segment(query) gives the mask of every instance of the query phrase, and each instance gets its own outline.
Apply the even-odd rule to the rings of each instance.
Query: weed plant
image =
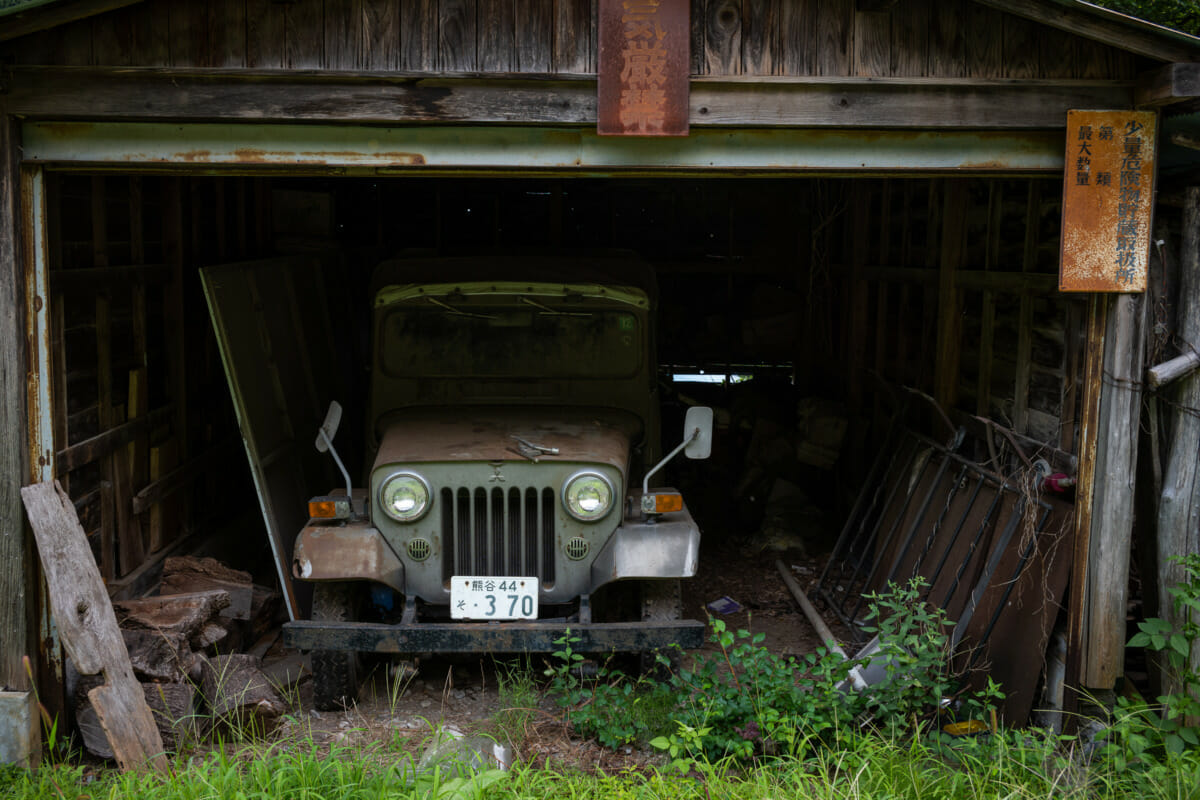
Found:
[[[730,757],[744,761],[761,757],[802,756],[819,746],[833,746],[841,732],[858,727],[884,727],[893,734],[938,720],[944,700],[958,690],[949,666],[949,623],[943,611],[921,602],[923,582],[918,579],[869,597],[869,619],[880,640],[880,651],[872,657],[883,660],[888,679],[864,693],[844,688],[852,669],[866,664],[822,648],[799,659],[779,656],[762,647],[763,634],[729,630],[723,620],[711,619],[711,637],[720,652],[701,654],[690,669],[676,670],[662,683],[603,669],[590,681],[576,675],[582,656],[572,650],[572,637],[563,638],[550,670],[551,690],[578,732],[610,747],[634,741],[645,742],[668,753],[673,763],[686,772]],[[968,703],[969,712],[982,715],[1001,695],[995,686]],[[669,659],[660,658],[660,667],[669,666]]]
[[[1183,567],[1186,578],[1183,583],[1170,589],[1179,622],[1177,626],[1163,619],[1151,618],[1139,623],[1139,631],[1128,643],[1128,647],[1143,647],[1156,652],[1167,670],[1169,680],[1178,690],[1158,697],[1153,704],[1122,697],[1118,698],[1103,755],[1110,759],[1121,769],[1157,770],[1169,766],[1188,750],[1200,747],[1200,663],[1191,656],[1200,645],[1200,554],[1173,559]]]

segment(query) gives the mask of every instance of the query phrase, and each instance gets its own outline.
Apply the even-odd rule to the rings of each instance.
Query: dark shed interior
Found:
[[[369,344],[366,287],[373,264],[398,254],[482,254],[632,250],[654,265],[660,287],[659,348],[667,437],[676,436],[676,411],[689,401],[717,406],[721,448],[704,482],[728,482],[729,503],[694,499],[712,539],[751,537],[761,516],[764,491],[753,486],[784,473],[819,482],[812,493],[836,532],[886,434],[903,385],[934,397],[961,422],[982,431],[977,414],[1012,428],[1027,451],[1075,451],[1083,302],[1055,291],[1060,195],[1057,180],[1040,178],[780,178],[776,179],[458,178],[191,177],[51,172],[47,183],[55,368],[55,418],[60,474],[77,506],[105,578],[132,594],[153,578],[153,564],[189,536],[261,524],[198,272],[209,265],[334,252],[323,273],[329,319],[341,365],[309,365],[315,375],[336,371],[350,378],[346,431],[359,431]],[[747,474],[751,438],[795,438],[797,402],[820,400],[845,430],[816,465],[789,456],[756,478]],[[981,435],[974,454],[1002,473],[1017,466],[1007,439]],[[934,353],[940,325],[954,325],[957,370],[938,375]],[[237,563],[271,579],[265,535],[251,549],[238,536]],[[358,435],[341,435],[349,464],[360,463]],[[955,313],[939,315],[939,296],[949,296]]]

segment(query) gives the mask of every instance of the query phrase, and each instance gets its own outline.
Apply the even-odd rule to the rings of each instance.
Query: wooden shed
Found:
[[[278,435],[258,457],[256,478],[310,446],[335,372],[352,388],[363,381],[352,361],[363,339],[353,303],[372,263],[399,251],[629,248],[655,264],[663,287],[662,344],[665,364],[720,371],[775,366],[840,398],[860,432],[844,463],[849,478],[862,483],[885,426],[893,387],[910,386],[1000,447],[1044,454],[1055,469],[1076,478],[1069,648],[1073,684],[1111,690],[1122,672],[1135,488],[1141,521],[1157,517],[1166,441],[1195,461],[1199,437],[1177,405],[1144,403],[1144,369],[1190,349],[1185,321],[1198,313],[1179,292],[1183,214],[1190,123],[1200,86],[1200,40],[1069,0],[690,0],[689,134],[678,137],[601,136],[597,132],[598,0],[47,0],[4,4],[0,17],[0,453],[0,689],[29,690],[22,655],[35,655],[39,687],[62,685],[63,663],[18,489],[57,478],[72,497],[111,592],[133,592],[165,555],[259,510],[198,271],[227,264],[252,311],[283,296],[319,307],[264,339],[307,343],[263,366],[298,387]],[[1060,293],[1058,284],[1069,109],[1159,110],[1159,201],[1148,294]],[[1161,544],[1162,555],[1197,551],[1195,527]],[[1157,526],[1138,523],[1142,549],[1153,554]]]

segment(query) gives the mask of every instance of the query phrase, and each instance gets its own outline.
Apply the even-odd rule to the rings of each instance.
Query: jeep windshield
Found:
[[[641,291],[622,287],[544,285],[524,286],[457,286],[387,287],[379,293],[376,304],[379,312],[379,365],[388,376],[399,378],[500,377],[538,379],[584,378],[605,379],[634,377],[642,367],[645,345],[641,319],[635,312],[649,305]]]

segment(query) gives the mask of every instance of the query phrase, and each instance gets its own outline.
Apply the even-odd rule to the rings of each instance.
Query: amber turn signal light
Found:
[[[350,501],[345,498],[320,497],[311,499],[308,504],[309,517],[313,519],[345,519],[350,517]]]
[[[655,513],[669,513],[682,511],[683,507],[682,497],[678,494],[655,494]]]

